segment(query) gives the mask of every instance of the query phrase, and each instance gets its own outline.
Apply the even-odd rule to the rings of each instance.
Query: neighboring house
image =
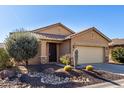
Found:
[[[110,48],[119,47],[124,47],[124,39],[120,39],[116,38],[118,39],[112,39],[112,42],[109,44]]]
[[[110,62],[114,62],[111,57],[111,50],[117,47],[123,47],[124,49],[124,39],[120,39],[116,38],[118,39],[112,39],[112,41],[113,42],[109,43],[109,50],[110,48],[109,54],[109,58]]]
[[[0,48],[4,48],[4,43],[0,43]]]
[[[70,55],[72,64],[76,63],[74,64],[92,63],[99,63],[108,62],[109,52],[109,47],[108,45],[111,40],[109,38],[99,31],[94,27],[87,29],[78,33],[76,33],[67,27],[60,23],[56,23],[58,24],[55,24],[41,28],[31,31],[31,32],[35,35],[40,39],[39,44],[39,51],[36,57],[30,60],[30,64],[46,63],[53,62],[59,62],[60,57],[64,55]]]

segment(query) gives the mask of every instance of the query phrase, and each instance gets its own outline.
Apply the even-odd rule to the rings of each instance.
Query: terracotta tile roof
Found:
[[[104,34],[99,31],[94,27],[87,29],[78,33],[75,33],[68,36],[62,35],[49,34],[45,33],[33,32],[33,33],[37,34],[37,37],[43,39],[50,39],[59,40],[63,40],[70,39],[76,36],[81,33],[83,33],[90,30],[91,29],[98,33],[99,34],[108,41],[111,42],[111,39],[110,39],[104,35]]]
[[[4,43],[0,43],[0,48],[4,48]]]
[[[108,45],[112,46],[117,45],[124,45],[124,39],[120,39],[116,38],[118,39],[112,39],[112,42]]]
[[[58,35],[54,34],[42,33],[34,32],[34,35],[35,33],[38,37],[39,35],[39,38],[44,39],[53,39],[60,40],[64,40],[66,36],[64,35]]]

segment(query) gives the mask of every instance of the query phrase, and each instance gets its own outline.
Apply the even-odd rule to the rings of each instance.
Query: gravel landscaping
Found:
[[[4,80],[0,79],[0,88],[30,88],[31,86],[32,85],[20,82],[19,81],[18,79],[11,81],[7,80],[9,79]]]
[[[41,78],[40,82],[47,84],[55,84],[53,85],[65,83],[69,82],[69,78],[68,77],[64,78],[63,77],[59,77],[53,74],[43,73],[42,72],[40,73],[35,72],[27,74],[32,78],[35,77],[39,78],[37,77]]]
[[[30,66],[28,67],[29,71],[27,74],[17,74],[17,77],[13,77],[15,78],[13,80],[9,80],[8,78],[3,79],[5,80],[0,79],[0,88],[73,88],[85,86],[95,84],[104,82],[108,82],[112,83],[114,81],[112,80],[124,79],[124,76],[118,75],[110,72],[98,70],[95,70],[95,72],[88,72],[84,70],[77,69],[73,69],[73,70],[68,72],[63,70],[63,68],[54,64],[45,64],[47,65],[34,66]]]

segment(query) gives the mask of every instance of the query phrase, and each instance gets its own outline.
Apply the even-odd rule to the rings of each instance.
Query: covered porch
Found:
[[[49,63],[52,62],[50,63],[55,62],[59,62],[60,54],[60,46],[62,42],[63,41],[51,40],[41,40],[40,45],[40,62],[44,64],[45,63]]]

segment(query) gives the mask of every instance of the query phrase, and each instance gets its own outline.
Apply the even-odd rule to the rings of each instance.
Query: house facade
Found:
[[[74,65],[86,63],[99,63],[108,62],[109,56],[109,42],[111,42],[111,40],[102,33],[99,31],[94,27],[87,29],[78,33],[76,33],[67,27],[60,23],[58,23],[45,27],[41,28],[31,31],[39,40],[39,49],[38,54],[34,58],[29,61],[30,64],[36,64],[54,62],[60,62],[59,60],[61,56],[65,55],[69,55],[71,58],[71,64]]]

